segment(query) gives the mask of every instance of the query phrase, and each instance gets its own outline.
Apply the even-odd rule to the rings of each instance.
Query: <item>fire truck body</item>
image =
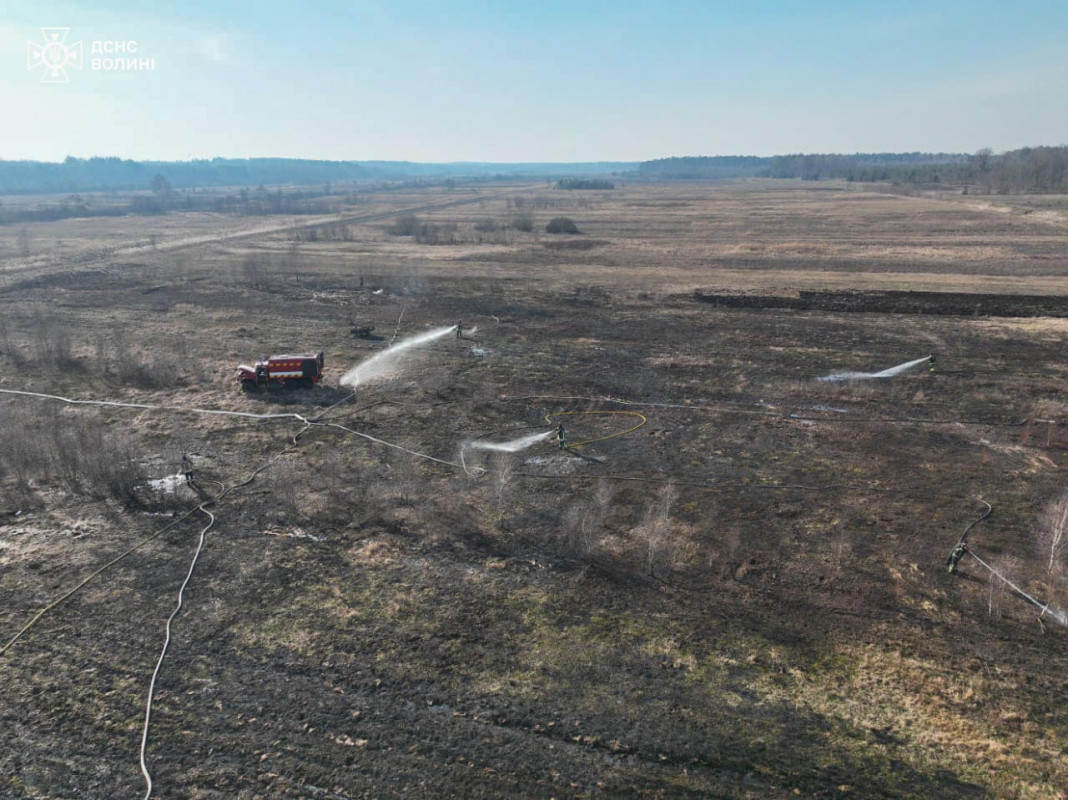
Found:
[[[316,354],[271,355],[257,362],[254,366],[242,365],[238,366],[238,378],[244,391],[252,391],[262,387],[301,387],[310,388],[321,380],[325,356],[321,352]]]

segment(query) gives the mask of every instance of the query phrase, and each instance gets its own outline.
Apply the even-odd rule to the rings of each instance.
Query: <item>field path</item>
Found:
[[[71,258],[55,264],[15,264],[1,268],[0,273],[6,277],[28,273],[47,274],[66,271],[73,267],[90,268],[103,266],[113,259],[149,252],[169,252],[228,242],[234,242],[287,231],[321,229],[343,224],[373,222],[407,214],[420,213],[464,205],[528,190],[536,185],[528,185],[491,192],[480,192],[470,196],[370,213],[318,216],[298,222],[290,215],[284,223],[254,225],[236,230],[231,228],[207,235],[184,237],[151,245],[147,243],[114,248],[103,254],[97,251],[80,258]]]

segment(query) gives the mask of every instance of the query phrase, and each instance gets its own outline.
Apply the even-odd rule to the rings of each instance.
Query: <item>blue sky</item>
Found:
[[[447,2],[182,2],[0,2],[0,105],[7,123],[0,127],[0,158],[60,159],[66,156],[112,155],[144,159],[274,156],[343,159],[526,161],[640,160],[669,155],[928,150],[971,151],[1068,142],[1068,2],[909,2],[769,1],[739,2]],[[40,84],[41,70],[27,70],[27,40],[39,41],[44,26],[70,27],[69,43],[84,42],[84,65],[63,85]],[[121,73],[92,70],[91,41],[137,40],[139,58],[154,58],[155,70]]]

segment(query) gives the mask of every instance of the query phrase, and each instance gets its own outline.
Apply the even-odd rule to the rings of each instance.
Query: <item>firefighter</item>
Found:
[[[961,541],[956,546],[951,553],[947,561],[948,574],[956,574],[958,563],[968,551],[967,542]]]
[[[186,483],[191,483],[193,478],[193,469],[191,460],[187,454],[183,452],[181,458],[181,473]]]
[[[456,323],[456,339],[463,339],[463,324],[461,320]]]
[[[935,368],[934,365],[936,361],[935,355],[929,356],[930,372],[935,372]]]
[[[567,442],[566,435],[564,427],[562,423],[558,424],[556,433],[558,442],[561,449],[567,449]]]

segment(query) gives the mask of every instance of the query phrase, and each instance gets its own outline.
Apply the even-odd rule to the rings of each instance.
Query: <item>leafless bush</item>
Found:
[[[540,195],[530,198],[530,206],[536,210],[548,210],[552,209],[565,208],[571,206],[570,198],[567,200]]]
[[[1006,597],[1011,594],[1008,585],[995,575],[990,575],[987,588],[988,596],[988,615],[992,618],[997,619],[1001,617],[1003,605]],[[999,574],[1012,575],[1017,571],[1019,564],[1018,560],[1010,556],[1000,556],[992,561],[991,565]]]
[[[424,223],[414,237],[415,241],[422,244],[437,245],[453,245],[459,243],[456,225],[452,223]]]
[[[581,234],[580,230],[572,219],[568,217],[553,217],[547,224],[545,229],[548,234],[567,234],[574,235]]]
[[[598,538],[590,522],[590,509],[587,503],[576,503],[565,509],[560,522],[561,548],[565,553],[575,556],[584,561],[591,561],[596,554]]]
[[[352,226],[346,223],[337,223],[335,224],[301,228],[297,229],[291,232],[288,237],[291,242],[349,242],[356,240],[357,236]]]
[[[142,488],[146,482],[146,476],[139,457],[129,439],[120,432],[105,425],[98,417],[86,415],[69,416],[53,411],[33,413],[8,409],[0,420],[0,454],[5,470],[20,491],[27,492],[34,488],[50,485],[73,494],[101,499],[111,498],[127,504],[142,502]]]
[[[517,214],[512,220],[511,224],[514,229],[519,231],[528,233],[533,231],[535,226],[535,221],[532,214],[521,213],[523,214]]]
[[[405,215],[396,219],[392,225],[387,229],[390,234],[397,236],[414,236],[421,228],[423,224],[417,216],[413,215]]]
[[[125,328],[114,328],[108,336],[98,336],[95,345],[95,363],[114,373],[115,377],[123,384],[145,388],[160,388],[176,386],[182,382],[185,344],[181,339],[165,351],[151,350],[147,352],[132,342]]]
[[[1047,590],[1052,591],[1054,586],[1063,576],[1068,558],[1068,492],[1064,492],[1061,496],[1046,506],[1039,520],[1036,539],[1043,571],[1045,575]]]
[[[241,283],[254,290],[269,291],[272,284],[272,267],[268,254],[260,252],[254,252],[246,255],[242,261],[240,271]]]
[[[493,482],[498,518],[503,518],[506,501],[509,495],[514,476],[515,466],[514,459],[504,454],[500,454],[494,461],[493,468]]]
[[[671,484],[667,484],[660,490],[656,502],[650,505],[641,524],[634,532],[643,547],[647,571],[650,575],[654,574],[656,566],[663,560],[670,547],[671,519],[672,506],[677,498],[677,491]]]
[[[54,314],[38,310],[31,319],[30,334],[30,344],[33,359],[39,364],[59,368],[73,367],[74,361],[72,354],[72,339],[69,326],[61,319]]]
[[[29,489],[31,479],[40,471],[42,464],[41,449],[34,446],[32,428],[34,421],[33,416],[26,408],[10,403],[0,405],[0,479],[9,478],[13,481],[17,490],[23,493]]]

